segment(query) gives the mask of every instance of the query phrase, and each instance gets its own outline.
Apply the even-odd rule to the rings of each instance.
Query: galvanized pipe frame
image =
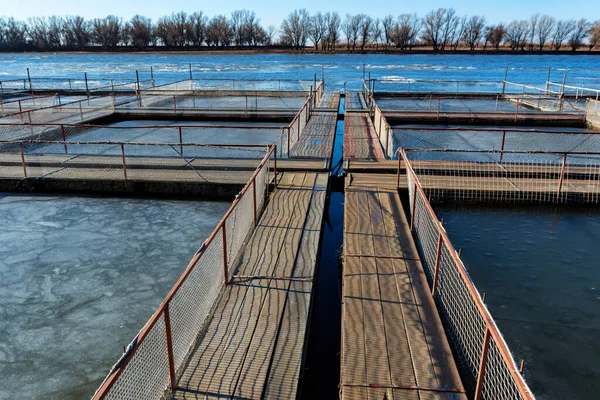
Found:
[[[485,305],[481,296],[469,276],[463,263],[448,237],[445,230],[436,215],[412,166],[403,149],[398,149],[398,177],[400,169],[400,160],[404,160],[407,173],[414,182],[411,218],[411,223],[410,227],[413,235],[419,236],[414,229],[414,219],[417,195],[421,198],[428,214],[436,229],[440,239],[438,243],[445,245],[462,280],[486,327],[480,360],[474,397],[477,400],[481,399],[485,376],[485,369],[487,365],[491,338],[497,347],[500,354],[521,397],[526,400],[533,400],[534,396],[526,383],[517,366],[508,347],[493,318]],[[436,295],[432,287],[432,296]]]
[[[250,187],[254,187],[258,175],[269,163],[272,155],[275,159],[274,171],[276,184],[276,145],[268,145],[267,153],[256,169],[248,182],[237,196],[228,210],[212,232],[194,256],[182,274],[146,324],[134,339],[124,354],[95,393],[91,400],[100,400],[109,395],[111,389],[117,381],[145,339],[162,316],[165,321],[167,344],[167,359],[170,385],[167,389],[174,393],[177,382],[177,368],[174,364],[173,357],[173,346],[171,338],[171,329],[169,311],[170,302],[192,272],[204,253],[220,232],[226,237],[225,228],[227,220],[232,214]],[[226,240],[223,245],[224,269],[224,285],[229,284],[227,265],[227,255]],[[266,179],[268,185],[269,179]],[[155,379],[157,377],[149,377]]]

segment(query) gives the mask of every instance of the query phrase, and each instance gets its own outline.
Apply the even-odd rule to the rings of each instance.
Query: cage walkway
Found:
[[[380,141],[368,113],[346,113],[344,117],[344,159],[385,159],[385,157]]]
[[[303,359],[315,269],[318,253],[328,181],[328,174],[308,173],[285,173],[241,257],[237,270],[216,306],[216,310],[178,383],[174,399],[210,399],[214,398],[265,399],[295,398]]]
[[[366,111],[368,108],[366,101],[362,92],[358,91],[346,91],[346,98],[345,109],[348,111]]]
[[[300,158],[323,159],[330,160],[333,152],[333,148],[337,123],[337,112],[323,112],[312,115],[307,125],[302,132],[299,139],[290,150],[289,158]]]
[[[356,186],[347,180],[345,205],[341,375],[341,399],[360,399],[467,399],[437,311],[396,189],[381,188],[375,178],[370,185]]]

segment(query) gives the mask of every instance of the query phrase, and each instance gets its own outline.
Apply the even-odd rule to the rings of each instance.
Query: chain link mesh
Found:
[[[406,152],[425,191],[432,201],[532,202],[537,203],[578,202],[590,203],[597,202],[600,195],[600,154],[593,155],[585,154],[469,151],[438,151],[416,150]]]
[[[104,398],[108,400],[117,400],[161,399],[169,382],[169,368],[164,315],[161,314],[132,355],[119,376]]]
[[[515,378],[511,371],[516,371],[514,361],[494,322],[486,323],[489,314],[483,311],[485,307],[456,252],[450,243],[444,230],[434,214],[422,188],[420,180],[413,170],[411,160],[404,157],[407,164],[407,175],[413,233],[425,272],[436,302],[448,340],[454,353],[462,380],[469,397],[475,397],[482,358],[484,339],[487,329],[498,333],[490,339],[490,346],[484,361],[485,371],[482,394],[484,398],[516,399],[533,398],[522,377]],[[506,351],[507,356],[502,356],[498,346],[502,346]],[[495,338],[499,338],[503,342],[498,344]]]
[[[173,374],[177,377],[181,373],[204,328],[225,281],[225,270],[230,278],[235,261],[241,254],[245,242],[254,230],[254,207],[256,203],[256,216],[259,217],[266,200],[270,161],[274,154],[274,149],[270,148],[263,159],[253,180],[249,181],[230,209],[225,219],[215,228],[208,241],[203,244],[197,255],[184,274],[176,284],[172,294],[165,301],[151,320],[154,324],[140,342],[133,341],[129,352],[122,359],[127,364],[118,363],[97,393],[99,399],[160,399],[171,385],[169,358],[172,354]],[[107,383],[113,378],[115,383],[108,389]],[[168,343],[167,332],[171,334],[171,349]],[[166,323],[167,311],[170,324]],[[225,265],[225,253],[227,257],[227,265]]]
[[[600,129],[600,101],[594,100],[589,99],[586,104],[586,120],[589,125],[596,129]]]

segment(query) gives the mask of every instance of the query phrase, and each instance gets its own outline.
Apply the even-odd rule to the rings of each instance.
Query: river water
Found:
[[[481,293],[486,293],[486,302],[517,361],[525,359],[525,378],[538,399],[597,399],[600,392],[600,285],[600,248],[600,210],[547,206],[515,206],[499,208],[452,206],[435,206],[439,218],[443,218],[445,227],[456,249],[462,249],[462,258],[476,286]]]
[[[544,84],[548,75],[548,68],[552,67],[551,80],[561,82],[566,72],[568,84],[600,87],[600,73],[599,56],[550,55],[395,55],[375,54],[371,55],[349,54],[328,55],[310,54],[184,54],[146,54],[142,53],[126,54],[29,54],[0,54],[0,80],[26,77],[26,68],[30,68],[31,77],[59,77],[82,78],[85,71],[90,79],[123,79],[136,80],[135,69],[140,70],[140,79],[147,79],[152,66],[156,83],[164,83],[188,78],[191,63],[194,78],[263,79],[297,79],[312,80],[316,74],[319,79],[323,70],[329,89],[341,89],[346,81],[349,88],[359,88],[364,69],[366,75],[380,80],[375,90],[404,90],[408,82],[417,79],[502,81],[507,65],[509,69],[507,79],[514,82]]]

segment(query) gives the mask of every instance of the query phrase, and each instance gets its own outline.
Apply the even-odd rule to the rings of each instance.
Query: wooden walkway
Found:
[[[367,110],[367,105],[362,92],[358,91],[346,91],[345,109],[348,111],[357,110]]]
[[[382,147],[371,120],[370,119],[368,113],[346,113],[344,119],[344,159],[385,159]]]
[[[235,275],[217,304],[215,313],[191,358],[178,384],[174,399],[210,399],[225,398],[248,399],[295,399],[304,355],[308,320],[328,182],[328,174],[306,173],[284,173],[280,182],[241,258]]]
[[[341,398],[345,400],[356,399],[466,399],[463,388],[416,250],[397,191],[380,187],[375,180],[371,185],[357,186],[351,183],[346,187],[345,208],[341,376]]]
[[[340,91],[328,91],[324,93],[324,94],[319,104],[317,105],[316,110],[318,111],[333,110],[337,111],[339,107],[340,99]]]
[[[312,115],[307,125],[304,129],[297,143],[291,148],[289,157],[294,158],[300,158],[323,159],[330,160],[333,152],[333,148],[337,124],[337,113],[327,112],[329,113],[322,112],[317,114]]]

